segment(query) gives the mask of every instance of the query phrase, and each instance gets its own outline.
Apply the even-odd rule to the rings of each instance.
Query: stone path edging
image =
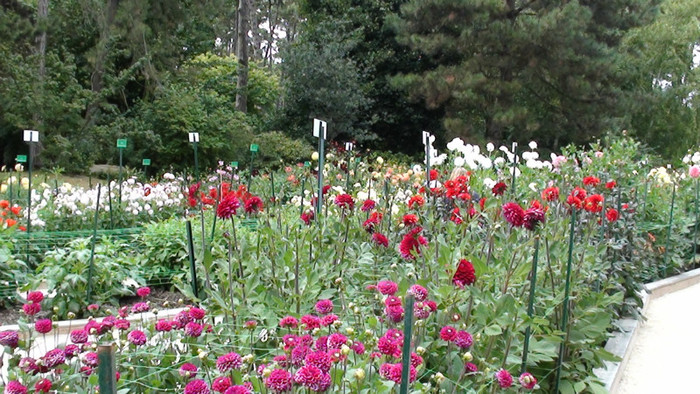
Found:
[[[609,392],[614,393],[619,383],[622,376],[621,371],[624,371],[629,358],[629,349],[631,349],[637,335],[640,320],[631,318],[624,318],[613,323],[619,328],[607,342],[604,349],[621,358],[620,362],[604,362],[605,367],[595,369],[594,374],[600,378]],[[678,275],[643,285],[643,289],[638,294],[642,301],[643,306],[641,312],[642,320],[646,314],[647,308],[651,301],[666,294],[685,289],[696,284],[700,283],[700,269],[696,269]]]

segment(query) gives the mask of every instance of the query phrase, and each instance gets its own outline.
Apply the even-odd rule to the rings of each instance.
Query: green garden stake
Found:
[[[186,229],[188,245],[188,255],[189,259],[192,284],[192,290],[195,298],[199,298],[195,261],[195,256],[193,240],[192,229],[191,223],[188,219],[186,222]]]
[[[316,215],[318,223],[320,223],[321,208],[323,205],[323,174],[325,154],[324,153],[324,144],[327,137],[327,122],[319,119],[314,119],[313,135],[319,139],[318,144],[318,153],[319,157],[318,168],[318,175],[317,177],[318,181],[317,190]]]
[[[512,171],[511,192],[511,193],[514,199],[516,196],[516,180],[517,158],[517,142],[513,142],[512,145],[513,154]]]
[[[271,170],[270,173],[271,188],[272,198],[272,204],[274,205],[276,201],[275,191],[274,174]]]
[[[123,151],[127,146],[127,140],[125,139],[118,139],[117,141],[117,145],[116,145],[119,151],[119,200],[118,200],[121,207],[122,197],[122,182],[123,160]]]
[[[98,345],[98,372],[99,392],[106,394],[117,394],[116,385],[115,348],[114,343],[104,345]]]
[[[197,145],[199,141],[199,133],[197,132],[190,132],[189,135],[189,140],[193,145],[194,154],[195,172],[195,178],[197,183],[199,183],[199,173],[198,156],[198,152]]]
[[[233,191],[234,187],[233,188],[234,183],[235,179],[234,180],[235,173],[238,168],[238,162],[236,161],[232,161],[231,164],[231,188]]]
[[[413,294],[406,295],[406,313],[404,319],[404,339],[402,351],[402,364],[401,383],[399,393],[404,394],[408,393],[411,352],[411,345],[414,313],[413,312],[415,299]]]
[[[148,180],[148,166],[152,165],[151,164],[151,160],[147,158],[143,158],[145,159],[142,159],[142,164],[144,167],[144,175],[146,180]]]
[[[13,184],[14,182],[12,180],[12,168],[10,171],[10,175],[8,179],[9,198],[9,202],[11,207],[14,206],[13,203]]]
[[[672,198],[671,203],[667,233],[666,245],[664,253],[664,261],[662,275],[662,279],[666,277],[668,257],[668,254],[670,243],[671,234],[673,221],[673,214],[676,192],[676,186],[674,182],[673,187]]]
[[[91,243],[91,247],[89,267],[88,274],[87,303],[89,304],[91,303],[92,283],[92,279],[94,268],[94,258],[98,223],[99,205],[101,193],[101,184],[98,183],[97,196],[95,208],[95,212],[94,221],[93,231]]]
[[[538,254],[540,237],[536,235],[535,240],[534,252],[532,264],[530,286],[528,305],[528,316],[531,320],[534,312],[534,302],[537,278],[537,272]],[[526,329],[525,334],[521,369],[521,373],[526,372],[526,368],[530,337],[531,333],[531,328],[529,325]]]
[[[248,179],[248,182],[247,189],[250,193],[252,179],[253,169],[254,169],[253,164],[255,154],[259,151],[259,147],[258,144],[251,144],[250,147],[251,156],[250,163]]]
[[[561,327],[561,331],[564,332],[564,337],[560,345],[557,364],[556,383],[554,392],[558,394],[560,384],[562,364],[566,347],[565,343],[567,335],[566,334],[568,322],[568,312],[569,304],[570,284],[572,267],[574,239],[576,219],[576,208],[572,206],[571,222],[570,231],[567,267],[565,286],[565,293],[563,307]]]

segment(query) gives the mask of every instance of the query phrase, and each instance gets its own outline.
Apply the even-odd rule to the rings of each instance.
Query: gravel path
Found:
[[[700,353],[700,340],[698,336],[698,327],[700,327],[700,310],[697,303],[700,298],[700,283],[682,290],[674,292],[653,300],[648,307],[646,316],[647,320],[638,327],[638,332],[631,349],[630,356],[615,394],[663,393],[699,393],[700,389],[697,384],[698,360]]]

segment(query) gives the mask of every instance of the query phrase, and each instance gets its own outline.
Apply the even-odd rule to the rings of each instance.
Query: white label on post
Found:
[[[424,145],[427,145],[429,142],[430,137],[430,133],[426,131],[423,131],[422,134],[422,140]]]
[[[517,147],[517,142],[513,142],[512,145],[512,152],[516,152],[515,151]]]
[[[189,142],[199,142],[199,133],[195,132],[191,132],[190,134],[189,132]]]
[[[24,130],[23,139],[26,142],[38,142],[39,140],[39,132],[34,130]]]
[[[347,142],[346,141],[345,146],[346,151],[349,151],[353,150],[354,146],[355,145],[351,142]]]
[[[319,138],[320,135],[323,134],[323,139],[326,140],[327,138],[327,122],[324,121],[319,119],[314,119],[314,121],[313,136]]]

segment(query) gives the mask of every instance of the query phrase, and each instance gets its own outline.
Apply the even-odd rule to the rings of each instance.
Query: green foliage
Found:
[[[254,143],[259,144],[260,150],[256,157],[257,166],[270,167],[278,167],[284,163],[302,162],[309,159],[314,150],[310,144],[298,139],[293,139],[280,132],[273,131],[256,135],[253,140]]]
[[[399,72],[393,82],[407,90],[411,97],[423,100],[429,108],[445,108],[443,123],[449,135],[464,137],[470,140],[536,140],[543,145],[556,149],[569,142],[584,143],[616,124],[615,119],[625,113],[619,99],[624,89],[620,69],[624,61],[617,48],[624,33],[631,28],[647,22],[653,14],[649,10],[654,2],[635,0],[616,2],[494,2],[426,1],[415,0],[402,5],[400,17],[395,19],[399,42],[421,52],[425,61],[433,64],[427,72]]]
[[[104,238],[95,246],[94,265],[90,270],[91,240],[88,238],[74,240],[66,247],[47,252],[42,263],[37,268],[37,273],[30,281],[31,290],[37,288],[40,284],[45,283],[49,293],[54,295],[45,301],[46,305],[50,309],[57,307],[57,314],[63,318],[68,312],[72,312],[80,317],[86,310],[87,305],[93,303],[103,306],[112,305],[119,305],[118,300],[122,296],[133,295],[134,287],[144,283],[137,266],[136,260],[132,255],[119,252],[124,246]]]

